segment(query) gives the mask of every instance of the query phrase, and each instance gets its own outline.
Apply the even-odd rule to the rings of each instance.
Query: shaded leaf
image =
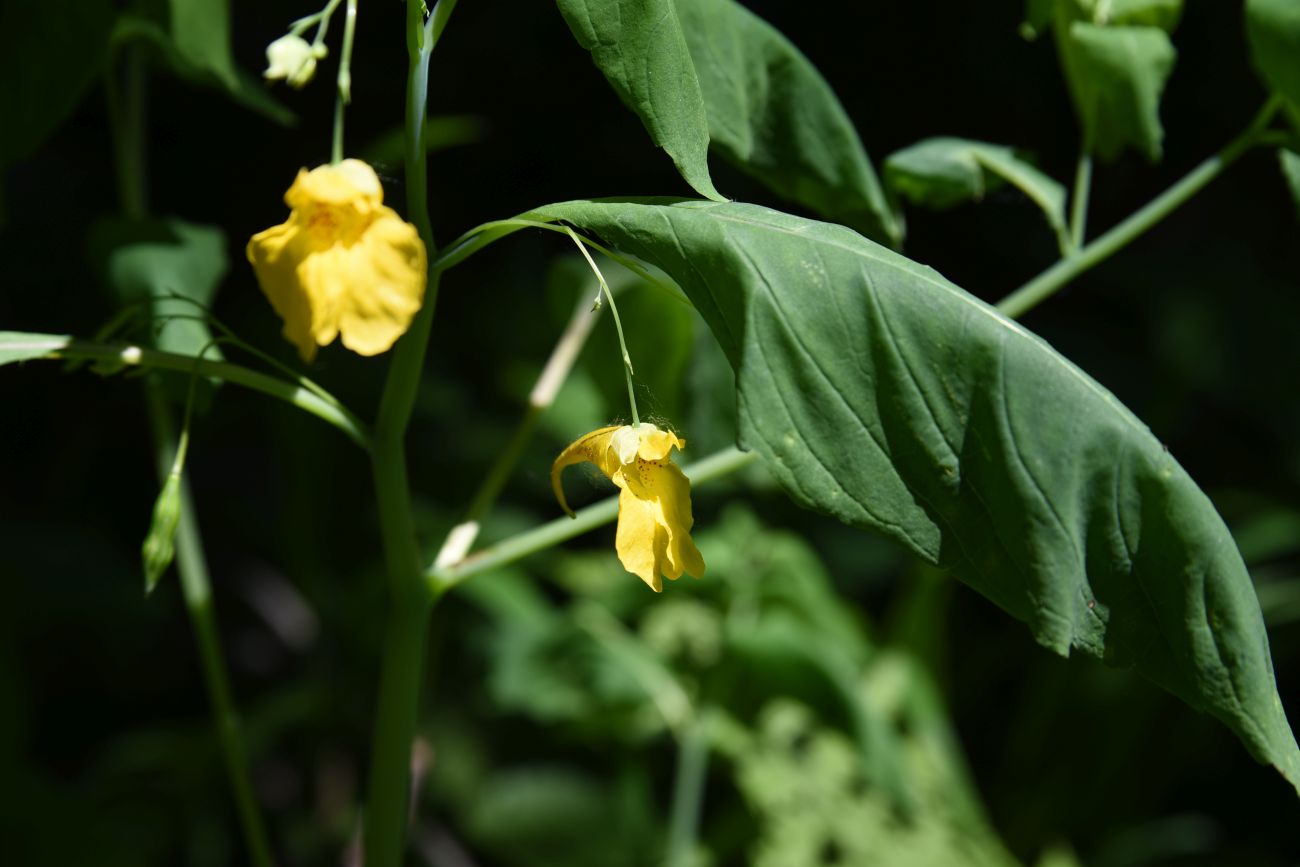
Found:
[[[704,100],[712,146],[728,160],[788,200],[801,204],[827,219],[848,225],[879,241],[896,245],[901,241],[902,227],[886,199],[873,167],[854,126],[833,90],[810,61],[781,33],[734,0],[677,0],[676,4]]]
[[[1300,106],[1300,4],[1290,0],[1247,0],[1245,5],[1246,31],[1255,66],[1269,88],[1285,97],[1295,106]]]
[[[718,338],[737,373],[741,446],[757,451],[796,500],[854,525],[887,534],[926,559],[947,568],[1029,626],[1039,643],[1063,655],[1076,648],[1115,665],[1129,665],[1232,728],[1256,758],[1274,765],[1294,785],[1300,786],[1300,756],[1277,694],[1266,634],[1253,588],[1230,534],[1208,499],[1148,429],[1108,392],[1039,339],[936,274],[845,229],[749,205],[651,200],[562,203],[537,210],[531,217],[567,221],[664,270],[680,283]]]
[[[1183,0],[1110,0],[1106,4],[1098,3],[1099,9],[1104,9],[1105,15],[1104,23],[1120,25],[1132,25],[1157,27],[1167,32],[1172,32],[1180,21],[1183,8]]]
[[[1042,210],[1058,239],[1065,239],[1065,188],[1028,162],[1017,157],[1013,148],[959,138],[937,137],[924,140],[892,154],[886,159],[885,172],[886,182],[894,192],[918,204],[936,208],[948,208],[965,202],[981,200],[985,193],[1006,181],[1019,188]]]
[[[709,127],[700,86],[673,0],[557,0],[560,10],[579,44],[592,54],[592,58],[623,102],[639,116],[655,145],[666,150],[689,185],[702,196],[719,201],[723,198],[713,186],[708,168]]]
[[[535,765],[498,770],[465,806],[465,830],[478,845],[494,855],[494,863],[564,867],[602,867],[625,862],[628,851],[644,851],[655,844],[657,834],[648,805],[643,800],[572,767]]]
[[[84,0],[78,3],[74,15],[63,4],[34,0],[9,0],[0,7],[0,81],[6,82],[0,93],[0,178],[2,184],[4,170],[31,155],[75,108],[103,68],[114,11],[112,0]]]
[[[229,4],[228,0],[169,0],[171,36],[178,52],[193,67],[209,71],[229,90],[234,91],[240,86],[231,49],[231,34]]]
[[[1298,213],[1300,215],[1300,155],[1287,149],[1279,149],[1278,154],[1280,166]]]
[[[1084,133],[1085,150],[1111,160],[1130,145],[1154,162],[1161,157],[1163,132],[1159,117],[1159,105],[1165,84],[1174,66],[1176,52],[1164,29],[1146,26],[1121,26],[1107,27],[1076,20],[1060,38],[1060,47],[1070,89]]]
[[[174,32],[170,34],[156,22],[137,16],[127,15],[119,18],[112,36],[114,44],[138,41],[156,51],[160,59],[178,76],[198,85],[220,89],[235,102],[282,125],[291,125],[295,119],[294,114],[282,105],[267,91],[260,78],[232,65],[227,72],[224,64],[198,52],[199,48],[192,44],[186,49],[177,44]],[[204,50],[212,51],[209,44]]]
[[[212,336],[207,324],[201,320],[228,268],[224,233],[218,228],[171,219],[158,221],[112,220],[98,225],[90,245],[102,255],[105,277],[119,304],[144,303],[156,322],[156,347],[162,350],[196,357],[208,344]],[[220,359],[220,351],[214,347],[205,352],[204,358]],[[189,301],[167,296],[181,296]]]

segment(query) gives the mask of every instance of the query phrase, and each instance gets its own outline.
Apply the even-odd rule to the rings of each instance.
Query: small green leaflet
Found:
[[[1159,119],[1159,102],[1176,58],[1176,52],[1166,32],[1158,27],[1134,26],[1107,27],[1077,21],[1072,23],[1060,44],[1071,92],[1084,130],[1085,149],[1106,159],[1114,159],[1125,147],[1132,146],[1152,161],[1158,161],[1162,153],[1163,129]]]
[[[941,209],[972,201],[979,202],[986,192],[1006,181],[1025,193],[1044,213],[1064,252],[1069,249],[1065,220],[1065,191],[1062,185],[1020,157],[1009,147],[958,138],[938,137],[926,139],[890,155],[885,162],[885,181],[894,193],[920,205]]]

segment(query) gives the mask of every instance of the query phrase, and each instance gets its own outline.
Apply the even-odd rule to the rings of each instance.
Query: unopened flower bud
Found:
[[[314,46],[299,36],[291,33],[274,41],[268,45],[266,51],[268,67],[263,74],[267,80],[285,79],[291,87],[301,88],[310,82],[315,72],[317,61],[326,55],[327,49],[323,46]]]
[[[150,529],[142,547],[142,556],[146,580],[146,594],[152,591],[174,559],[175,549],[175,538],[179,523],[181,507],[181,476],[179,471],[172,471],[167,477],[155,503]]]

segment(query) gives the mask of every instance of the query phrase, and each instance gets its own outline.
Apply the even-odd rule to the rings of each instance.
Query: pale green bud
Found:
[[[263,74],[266,79],[271,80],[284,79],[293,88],[302,88],[311,80],[315,72],[317,61],[327,55],[326,46],[314,46],[296,34],[290,33],[274,41],[267,46],[266,52],[268,67]]]

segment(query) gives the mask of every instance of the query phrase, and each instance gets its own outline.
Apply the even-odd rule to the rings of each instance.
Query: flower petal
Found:
[[[364,233],[360,242],[348,249],[352,259],[347,287],[340,300],[337,326],[345,346],[361,355],[370,356],[387,351],[407,329],[423,303],[427,274],[427,264],[425,248],[414,226],[405,222],[391,209],[381,206],[379,215]]]
[[[567,467],[578,463],[589,462],[596,464],[607,477],[611,478],[621,467],[609,448],[611,439],[621,426],[609,426],[586,434],[568,446],[554,461],[551,470],[551,484],[556,497],[563,510],[572,517],[574,514],[565,497],[561,481],[561,472]]]
[[[675,580],[685,573],[701,578],[705,568],[703,560],[689,533],[693,525],[689,481],[677,466],[669,461],[658,462],[639,459],[636,464],[625,467],[613,480],[639,501],[653,505],[653,518],[661,531],[654,539],[654,571]],[[620,525],[625,500],[620,496]],[[619,547],[620,557],[623,558],[623,548]]]
[[[619,509],[615,545],[621,563],[627,571],[637,575],[655,592],[662,592],[661,566],[667,546],[667,537],[663,526],[659,519],[659,510],[656,501],[640,499],[627,487],[622,487],[619,499]]]
[[[642,428],[649,428],[641,436],[638,454],[640,458],[649,461],[658,461],[665,460],[673,447],[684,449],[686,444],[684,440],[679,439],[673,432],[659,429],[649,425],[642,425]]]
[[[284,322],[283,335],[296,346],[305,363],[312,361],[317,352],[317,343],[314,338],[312,297],[299,280],[298,267],[310,253],[310,240],[293,219],[254,235],[246,246],[246,254],[255,271],[259,284],[276,312]]]

